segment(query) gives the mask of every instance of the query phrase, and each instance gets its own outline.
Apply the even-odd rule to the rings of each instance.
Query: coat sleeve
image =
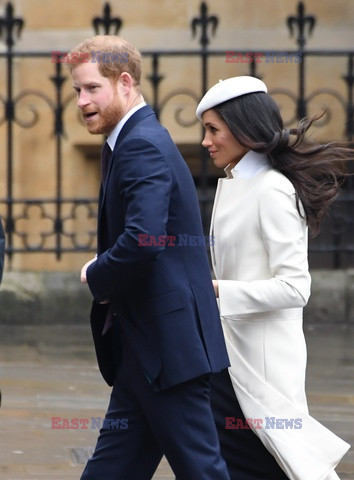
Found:
[[[114,188],[118,189],[125,206],[125,228],[112,247],[98,256],[97,260],[87,269],[87,280],[92,293],[97,302],[109,298],[111,294],[120,290],[120,286],[132,280],[137,272],[152,263],[155,258],[165,247],[164,241],[159,242],[159,238],[166,238],[166,226],[168,221],[170,198],[172,187],[172,174],[161,152],[155,145],[143,138],[133,138],[120,147],[122,152],[116,162],[112,171]],[[107,190],[107,202],[112,201]],[[109,218],[108,222],[114,222],[114,218]],[[152,242],[145,241],[153,238]]]
[[[309,298],[311,281],[308,269],[307,234],[306,220],[300,216],[296,206],[295,194],[293,190],[286,187],[280,183],[275,187],[269,188],[260,194],[259,205],[259,221],[260,231],[268,257],[271,278],[247,282],[243,281],[219,280],[219,303],[221,316],[230,316],[240,314],[256,313],[291,308],[297,308],[305,306]]]

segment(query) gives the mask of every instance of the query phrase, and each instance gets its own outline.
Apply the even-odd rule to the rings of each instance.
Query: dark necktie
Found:
[[[106,178],[109,166],[111,154],[112,153],[107,141],[106,141],[102,149],[101,154],[101,164],[102,182],[104,183]]]
[[[107,140],[103,146],[101,153],[101,163],[102,183],[104,184],[107,174],[109,166],[111,155],[111,150],[107,142]],[[107,312],[103,329],[102,334],[103,335],[109,330],[112,324],[112,309],[110,305],[109,306]]]

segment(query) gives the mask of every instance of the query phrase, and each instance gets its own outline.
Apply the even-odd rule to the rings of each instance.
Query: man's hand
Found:
[[[97,257],[97,255],[95,255],[95,257],[89,261],[82,267],[81,272],[80,279],[82,284],[83,283],[87,283],[87,279],[86,275],[87,269],[90,265],[96,261]]]
[[[87,275],[86,277],[87,268],[98,259],[96,254],[95,257],[89,261],[82,267],[80,277],[81,283],[87,283]],[[102,304],[108,304],[109,302],[109,300],[107,299],[99,303]]]
[[[215,295],[217,299],[219,296],[218,285],[218,281],[213,279],[213,281],[212,279]]]

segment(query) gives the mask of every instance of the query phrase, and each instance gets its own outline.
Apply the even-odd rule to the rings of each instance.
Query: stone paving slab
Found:
[[[100,376],[95,359],[89,329],[83,326],[12,326],[0,326],[0,386],[2,393],[2,405],[0,409],[0,480],[68,480],[79,479],[87,459],[90,455],[97,439],[98,428],[76,429],[53,429],[52,417],[87,419],[87,424],[92,426],[92,418],[103,418],[109,400],[110,390]],[[354,446],[354,327],[345,329],[337,327],[307,328],[306,333],[309,354],[307,382],[308,397],[311,413],[319,420]],[[339,477],[344,480],[354,479],[354,454],[352,448],[338,467]],[[173,480],[174,476],[164,458],[155,475],[153,480]]]

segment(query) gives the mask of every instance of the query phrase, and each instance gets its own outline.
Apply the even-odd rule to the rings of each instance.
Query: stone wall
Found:
[[[4,276],[3,283],[0,290],[0,323],[15,326],[25,325],[72,324],[79,324],[88,323],[90,309],[92,298],[87,286],[80,283],[78,273],[48,272],[7,272]],[[330,270],[320,270],[312,271],[312,294],[304,313],[305,324],[345,324],[354,323],[354,269],[334,271]]]

